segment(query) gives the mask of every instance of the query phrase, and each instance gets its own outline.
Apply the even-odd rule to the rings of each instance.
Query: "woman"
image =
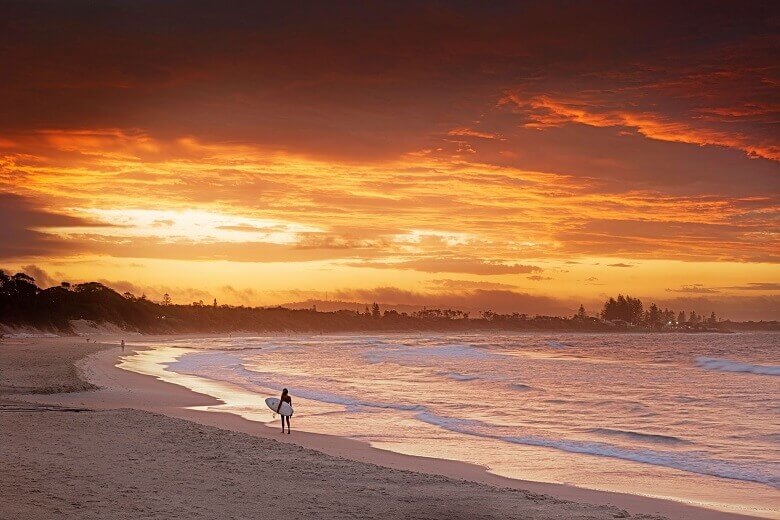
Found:
[[[277,408],[276,412],[279,413],[283,402],[287,402],[292,408],[292,401],[290,396],[288,392],[288,389],[284,388],[281,395],[279,404]],[[287,433],[290,434],[290,416],[286,416],[280,414],[282,422],[282,433],[286,432],[284,431],[285,418],[287,422]]]

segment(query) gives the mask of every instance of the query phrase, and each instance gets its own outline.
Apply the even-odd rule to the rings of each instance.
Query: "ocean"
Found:
[[[165,379],[220,398],[227,404],[212,408],[264,422],[273,420],[262,399],[289,388],[295,409],[291,427],[298,430],[346,436],[385,450],[476,463],[501,476],[664,498],[706,507],[769,518],[780,517],[780,333],[703,334],[607,334],[493,333],[462,334],[426,333],[315,335],[181,339],[153,342],[154,349],[126,357],[120,367],[143,373],[165,374]]]

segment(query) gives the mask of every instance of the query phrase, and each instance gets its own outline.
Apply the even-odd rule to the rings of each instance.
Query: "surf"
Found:
[[[780,489],[780,478],[768,468],[766,472],[732,461],[713,459],[690,453],[629,448],[604,442],[560,439],[537,436],[518,436],[500,432],[503,428],[477,420],[439,416],[426,411],[415,414],[418,419],[456,433],[495,440],[508,443],[549,448],[565,452],[617,459],[670,468],[703,475],[764,484]]]
[[[696,365],[704,369],[718,371],[740,373],[747,373],[759,375],[780,376],[780,366],[774,365],[770,365],[754,364],[718,358],[705,357],[701,356],[696,359]]]

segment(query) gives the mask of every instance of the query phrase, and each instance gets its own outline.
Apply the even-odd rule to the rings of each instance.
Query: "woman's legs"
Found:
[[[286,417],[287,425],[288,435],[290,432],[290,417],[288,416]]]

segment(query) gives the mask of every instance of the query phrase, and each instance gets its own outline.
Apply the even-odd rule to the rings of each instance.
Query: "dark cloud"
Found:
[[[715,312],[720,318],[738,321],[755,320],[780,320],[780,296],[776,295],[756,296],[723,296],[700,296],[682,297],[670,299],[643,299],[643,301],[656,301],[660,307],[686,311],[695,310],[700,314],[707,315],[711,312]]]
[[[476,313],[487,310],[502,313],[520,312],[520,313],[548,315],[568,315],[574,312],[576,305],[551,297],[535,295],[510,290],[492,289],[477,289],[465,292],[445,292],[434,294],[405,290],[394,287],[380,287],[375,289],[334,291],[334,299],[367,302],[380,302],[386,304],[398,304],[456,309]]]
[[[38,229],[43,228],[72,227],[94,225],[94,223],[78,218],[48,211],[31,199],[14,194],[0,192],[0,240],[0,258],[21,258],[45,256],[56,254],[72,254],[80,251],[79,245]]]
[[[774,64],[776,45],[775,11],[767,2],[712,6],[704,2],[635,4],[607,2],[496,2],[489,5],[430,2],[403,5],[393,2],[330,5],[313,2],[279,5],[228,2],[216,5],[200,1],[177,4],[114,2],[100,4],[79,0],[66,3],[5,2],[0,31],[0,49],[0,69],[15,71],[0,85],[4,130],[17,132],[46,128],[142,128],[167,136],[193,135],[212,140],[254,142],[324,157],[384,158],[450,142],[458,149],[481,152],[470,140],[486,141],[521,155],[524,167],[532,168],[541,154],[550,157],[572,145],[564,138],[545,139],[545,132],[516,130],[549,114],[514,103],[514,113],[489,114],[507,92],[523,101],[537,99],[541,92],[565,100],[581,92],[576,104],[597,116],[639,106],[668,107],[659,117],[674,128],[682,120],[724,124],[760,144],[771,137]],[[560,154],[559,171],[582,161],[593,167],[607,143],[598,148]],[[651,150],[631,154],[648,167]],[[607,128],[617,137],[623,128]],[[668,55],[675,55],[675,67],[669,65]],[[550,150],[551,140],[564,148]],[[621,157],[621,168],[631,168]],[[683,167],[681,158],[671,168]]]

